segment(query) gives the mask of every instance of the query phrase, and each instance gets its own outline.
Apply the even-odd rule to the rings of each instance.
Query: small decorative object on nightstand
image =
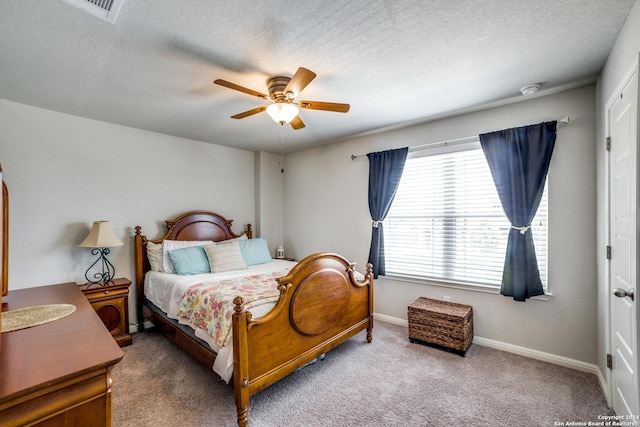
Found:
[[[117,343],[122,347],[132,344],[132,338],[129,332],[128,297],[129,287],[132,282],[125,278],[117,278],[105,284],[99,284],[87,283],[79,286],[100,318]]]
[[[91,252],[92,255],[99,255],[95,262],[89,267],[85,273],[85,277],[89,283],[106,285],[112,280],[115,275],[115,269],[112,263],[108,261],[107,256],[110,252],[109,247],[122,246],[123,242],[118,239],[113,232],[108,221],[95,221],[89,234],[79,246],[84,247],[94,248]],[[93,281],[89,276],[91,269],[98,266],[100,264],[102,269],[93,274]]]

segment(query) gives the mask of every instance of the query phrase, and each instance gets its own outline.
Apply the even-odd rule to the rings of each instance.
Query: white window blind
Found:
[[[410,153],[390,212],[384,222],[386,269],[388,275],[449,282],[459,282],[467,285],[500,286],[510,225],[501,206],[489,168],[478,142],[447,152],[427,150],[418,153]],[[546,190],[531,229],[533,236],[543,287],[547,288],[547,194]]]

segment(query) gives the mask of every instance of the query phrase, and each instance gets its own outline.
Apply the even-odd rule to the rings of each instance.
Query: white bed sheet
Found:
[[[187,276],[150,271],[145,275],[145,295],[147,299],[167,314],[169,318],[175,319],[193,329],[197,337],[205,341],[217,354],[214,364],[213,369],[222,379],[228,383],[233,373],[233,346],[229,345],[219,348],[215,345],[214,340],[205,330],[198,328],[176,315],[178,311],[181,298],[191,285],[235,278],[250,275],[269,273],[287,268],[291,268],[297,263],[285,260],[276,259],[268,263],[252,266],[244,270],[238,270],[220,273],[211,273]],[[275,303],[262,304],[251,311],[254,319],[264,316],[272,309]]]

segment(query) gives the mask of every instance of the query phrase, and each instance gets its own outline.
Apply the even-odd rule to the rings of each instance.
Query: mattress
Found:
[[[217,354],[214,364],[213,369],[222,379],[228,383],[233,373],[233,346],[229,344],[219,349],[214,340],[205,330],[195,327],[177,315],[182,297],[189,287],[196,284],[214,282],[223,280],[234,279],[245,276],[260,274],[272,273],[279,270],[291,268],[297,263],[285,260],[275,259],[271,262],[252,266],[247,269],[212,274],[214,273],[185,276],[174,274],[150,271],[145,276],[145,297],[169,317],[189,326],[195,331],[195,335],[207,343]],[[261,305],[251,310],[254,319],[264,316],[272,309],[275,303]]]

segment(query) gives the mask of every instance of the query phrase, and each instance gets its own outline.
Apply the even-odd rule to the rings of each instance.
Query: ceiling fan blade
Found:
[[[268,99],[268,96],[262,93],[244,87],[221,79],[215,79],[214,83],[225,87],[245,93],[254,96],[264,99]]]
[[[231,118],[236,119],[241,119],[258,113],[262,112],[266,110],[266,106],[263,106],[250,110],[231,116]]]
[[[285,88],[283,92],[288,99],[293,99],[298,96],[301,91],[316,77],[315,73],[305,68],[300,67],[293,76]],[[292,95],[286,95],[290,93]]]
[[[305,125],[299,116],[298,114],[290,123],[291,127],[295,130],[297,130],[301,129],[305,127]]]
[[[321,110],[337,112],[345,113],[349,111],[351,105],[347,104],[337,103],[321,102],[304,100],[297,103],[301,108],[317,110]]]

